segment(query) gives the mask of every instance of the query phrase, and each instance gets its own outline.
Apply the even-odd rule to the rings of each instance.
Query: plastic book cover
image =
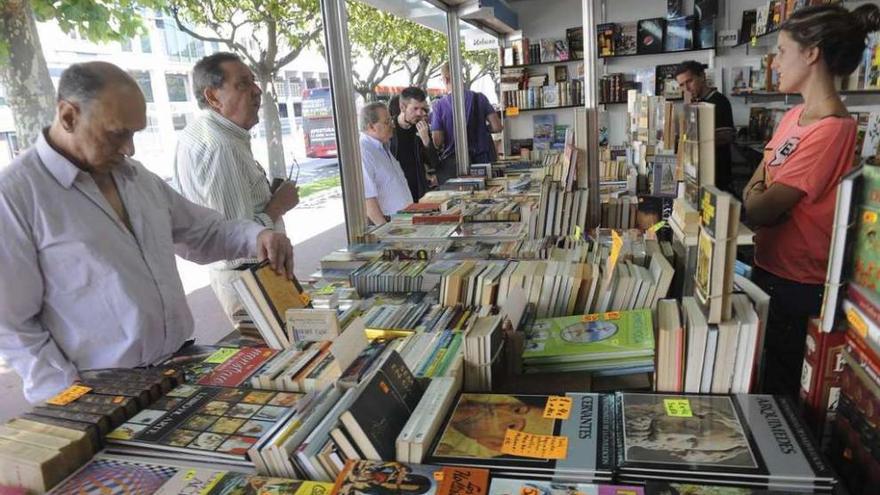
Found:
[[[825,485],[833,482],[833,472],[825,464],[794,407],[787,399],[766,395],[745,395],[721,396],[619,393],[621,413],[619,467],[625,473],[662,473],[669,478],[704,480],[777,481],[786,480],[790,483]]]
[[[294,411],[288,404],[294,394],[233,388],[208,387],[193,385],[180,385],[155,404],[139,413],[107,435],[108,443],[127,445],[174,451],[198,451],[208,456],[245,460],[247,452],[256,442],[279,422],[287,418]]]
[[[611,472],[614,460],[614,446],[615,402],[613,396],[587,393],[565,393],[571,400],[571,410],[567,419],[550,419],[543,417],[549,396],[541,395],[518,395],[461,393],[435,441],[426,462],[442,464],[489,467],[494,470],[540,473],[562,473],[586,476]],[[501,451],[508,428],[527,434],[563,436],[569,439],[565,457],[561,459],[544,459],[511,455]]]
[[[110,493],[120,493],[136,495],[146,495],[156,493],[163,484],[178,472],[178,468],[151,464],[99,458],[93,460],[55,488],[50,493],[60,495],[66,494],[93,495],[104,495]]]
[[[636,310],[540,319],[536,320],[528,334],[523,353],[523,360],[527,362],[565,362],[653,355],[654,347],[653,327],[650,309]]]
[[[486,495],[488,486],[488,472],[480,469],[454,468],[429,465],[394,462],[359,460],[361,461],[348,461],[337,479],[333,488],[333,495]]]
[[[218,480],[207,490],[202,491],[198,495],[329,495],[332,489],[332,483],[304,481],[282,478],[259,476],[241,473],[228,473]]]

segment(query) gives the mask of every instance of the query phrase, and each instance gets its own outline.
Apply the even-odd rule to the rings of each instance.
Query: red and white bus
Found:
[[[335,129],[333,117],[333,108],[330,88],[314,88],[304,90],[302,97],[302,119],[303,133],[305,141],[306,155],[312,158],[331,158],[337,156]]]

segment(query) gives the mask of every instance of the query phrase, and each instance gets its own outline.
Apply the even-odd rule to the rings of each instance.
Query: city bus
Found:
[[[304,90],[302,96],[302,125],[305,142],[306,156],[313,158],[329,158],[336,157],[337,153],[332,101],[330,88],[314,88]]]

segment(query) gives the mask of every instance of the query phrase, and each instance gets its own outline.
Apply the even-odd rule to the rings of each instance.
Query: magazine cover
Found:
[[[164,466],[102,458],[96,458],[59,485],[49,492],[58,495],[70,494],[93,495],[103,495],[109,493],[120,493],[136,495],[148,495],[157,492],[163,484],[175,475],[178,471],[177,467]]]
[[[654,342],[651,309],[634,310],[587,315],[537,319],[527,334],[527,339],[524,346],[523,359],[525,363],[555,363],[646,356],[654,356]]]
[[[633,55],[637,53],[638,45],[638,41],[637,22],[631,21],[633,22],[625,22],[618,24],[617,37],[615,40],[615,55]]]
[[[486,495],[488,480],[488,472],[482,469],[450,468],[421,464],[362,460],[358,461],[350,460],[337,478],[333,490],[333,495],[465,495]]]
[[[533,115],[533,137],[534,143],[550,143],[554,141],[555,129],[556,122],[554,114],[546,114],[542,115]],[[546,99],[544,103],[548,103]]]
[[[564,474],[584,476],[609,472],[613,469],[614,451],[613,439],[615,402],[613,396],[587,393],[566,393],[573,400],[569,419],[548,419],[543,416],[548,396],[461,393],[435,441],[425,462],[463,466],[483,466],[495,471],[542,474]],[[502,453],[504,438],[508,428],[529,434],[566,436],[569,440],[565,458],[557,460],[522,457]]]
[[[721,396],[619,393],[622,420],[620,426],[619,467],[626,473],[662,473],[670,480],[717,480],[762,481],[793,485],[826,486],[834,482],[833,473],[824,463],[790,402],[768,395],[747,395]]]
[[[656,85],[655,92],[656,96],[662,96],[669,100],[676,100],[683,99],[683,93],[682,89],[675,78],[675,73],[678,69],[678,64],[656,65],[655,83]]]
[[[169,392],[165,398],[161,399],[136,415],[107,435],[107,443],[177,451],[199,451],[209,456],[245,461],[248,450],[277,423],[293,414],[290,401],[298,399],[300,394],[230,388],[208,387],[193,385],[181,385]]]

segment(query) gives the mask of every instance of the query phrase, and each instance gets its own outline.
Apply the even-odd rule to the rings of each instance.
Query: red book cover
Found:
[[[237,387],[243,383],[261,366],[279,351],[263,347],[243,347],[235,354],[227,359],[208,374],[204,376],[197,382],[199,385],[212,386]]]
[[[864,289],[857,285],[852,283],[850,283],[847,288],[847,295],[849,300],[857,307],[869,318],[875,323],[880,324],[880,307],[877,306],[864,291]]]
[[[821,321],[817,319],[811,319],[808,323],[808,332],[805,345],[805,356],[802,371],[800,395],[806,420],[819,438],[827,422],[833,415],[839,393],[842,368],[841,355],[845,347],[845,331],[834,331],[827,333],[821,331]]]
[[[440,207],[440,203],[429,203],[426,202],[422,203],[412,203],[400,211],[403,213],[425,213],[430,212],[439,211]]]
[[[415,215],[411,218],[412,224],[435,224],[458,223],[462,220],[460,214],[433,214],[431,215]]]

